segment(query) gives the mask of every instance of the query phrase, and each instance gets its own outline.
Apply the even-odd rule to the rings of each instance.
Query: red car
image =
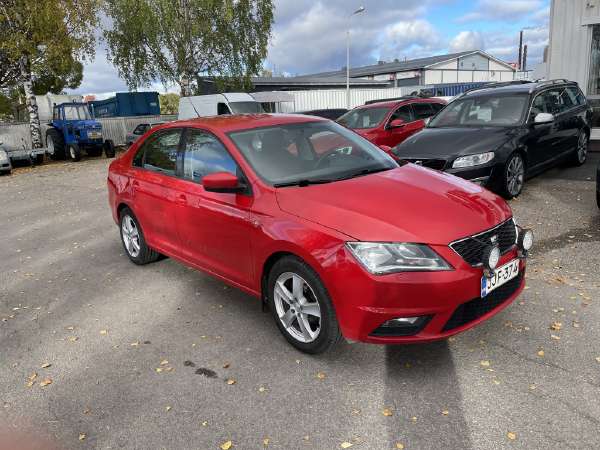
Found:
[[[388,344],[429,341],[448,337],[486,320],[511,303],[524,287],[525,257],[533,239],[530,231],[517,228],[508,205],[500,197],[465,180],[411,164],[400,165],[368,141],[332,121],[307,116],[262,114],[237,116],[223,116],[170,123],[154,128],[110,165],[108,179],[109,202],[115,222],[119,224],[123,245],[130,259],[138,265],[156,261],[161,253],[215,276],[259,298],[268,305],[282,334],[296,348],[311,353],[325,351],[343,336],[349,340]]]
[[[354,131],[380,147],[394,147],[415,133],[424,128],[426,119],[436,114],[447,104],[444,100],[432,98],[427,99],[411,97],[398,100],[379,102],[356,107],[337,119],[338,123]]]

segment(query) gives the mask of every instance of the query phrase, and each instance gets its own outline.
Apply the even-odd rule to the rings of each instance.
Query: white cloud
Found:
[[[517,18],[537,12],[542,8],[543,4],[542,0],[478,0],[473,11],[465,15],[458,21],[465,22],[483,20],[502,20],[513,21]]]
[[[454,53],[465,51],[474,50],[480,50],[485,48],[485,42],[484,37],[482,33],[477,31],[462,31],[451,40],[448,47],[449,52]]]

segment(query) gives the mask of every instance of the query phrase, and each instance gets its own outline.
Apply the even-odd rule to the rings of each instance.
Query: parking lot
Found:
[[[102,158],[17,170],[12,177],[0,177],[2,196],[0,231],[0,424],[47,436],[61,448],[216,449],[230,441],[233,448],[396,449],[597,448],[600,425],[600,254],[600,214],[595,203],[595,171],[600,155],[594,152],[582,168],[557,168],[528,182],[522,195],[510,203],[520,224],[534,229],[537,240],[529,262],[526,291],[513,305],[482,325],[450,340],[424,345],[386,347],[343,343],[332,352],[317,356],[304,356],[285,342],[270,316],[262,313],[258,300],[169,259],[144,267],[134,266],[125,255],[107,204],[105,183],[108,160]]]

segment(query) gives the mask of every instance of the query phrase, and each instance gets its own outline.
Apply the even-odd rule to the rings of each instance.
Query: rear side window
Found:
[[[415,120],[419,120],[428,118],[435,114],[432,105],[428,103],[415,103],[412,105],[415,116]]]
[[[436,103],[432,103],[431,106],[433,109],[435,114],[444,108],[445,105],[444,104]]]
[[[220,172],[226,172],[237,175],[237,165],[235,161],[221,142],[214,136],[206,132],[198,130],[189,130],[186,139],[183,161],[183,177],[185,179],[201,183],[203,177],[209,174]]]
[[[573,87],[568,87],[567,86],[566,91],[571,100],[573,104],[573,105],[577,106],[584,105],[586,102],[585,96],[582,93],[579,88]]]
[[[218,112],[217,110],[218,115],[227,115],[231,114],[231,113],[227,104],[223,103],[218,103]]]
[[[134,160],[134,165],[137,165],[136,162],[145,169],[154,171],[174,176],[176,172],[177,153],[181,136],[181,130],[177,129],[158,133],[150,138],[145,142]],[[138,155],[143,154],[142,160],[139,162]]]

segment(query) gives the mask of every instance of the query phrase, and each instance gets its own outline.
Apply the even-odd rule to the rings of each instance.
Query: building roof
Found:
[[[385,74],[389,73],[424,69],[433,65],[448,61],[472,54],[480,54],[506,66],[512,68],[510,65],[503,61],[499,60],[484,52],[478,50],[474,50],[435,56],[413,59],[411,60],[382,63],[350,69],[350,77],[361,77],[371,75]],[[324,72],[311,75],[313,77],[337,77],[345,74],[345,69],[336,71]]]

